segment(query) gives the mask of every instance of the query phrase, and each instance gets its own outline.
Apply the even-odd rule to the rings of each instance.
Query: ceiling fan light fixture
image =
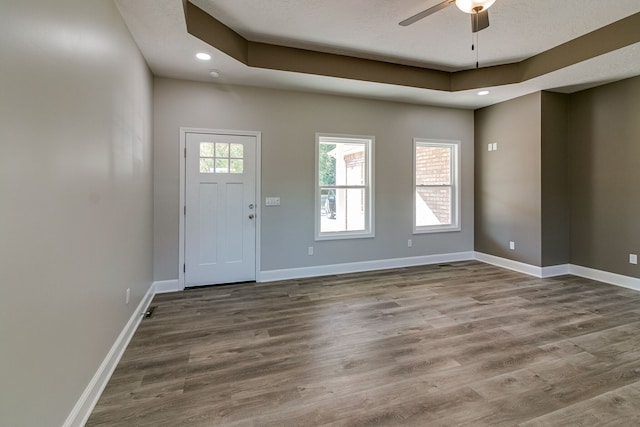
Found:
[[[466,13],[472,14],[484,11],[490,7],[496,0],[455,0],[456,6],[462,11]]]

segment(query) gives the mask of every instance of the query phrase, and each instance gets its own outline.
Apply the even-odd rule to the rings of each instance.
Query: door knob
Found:
[[[254,219],[255,215],[254,217],[254,214],[249,214],[249,219]]]

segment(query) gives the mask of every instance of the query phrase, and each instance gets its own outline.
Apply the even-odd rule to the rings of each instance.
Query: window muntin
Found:
[[[419,139],[414,139],[414,233],[420,233],[450,231],[460,230],[459,219],[459,141],[443,141]]]
[[[316,240],[354,238],[373,237],[373,214],[372,179],[373,137],[344,136],[317,134],[316,142]]]
[[[200,173],[235,174],[243,174],[243,159],[244,155],[243,151],[244,147],[243,144],[226,143],[216,142],[200,142]]]

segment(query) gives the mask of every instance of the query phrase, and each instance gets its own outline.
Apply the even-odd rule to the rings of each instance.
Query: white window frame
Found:
[[[370,238],[375,237],[374,226],[374,154],[375,137],[371,136],[316,133],[315,160],[315,232],[315,241],[345,239]],[[321,189],[319,179],[320,142],[325,143],[336,143],[363,144],[365,147],[365,157],[366,169],[364,174],[365,182],[363,186],[340,185],[330,186],[322,186],[322,188],[332,187],[337,189],[346,188],[364,188],[365,198],[365,230],[353,231],[321,232]]]
[[[460,155],[460,141],[450,140],[443,140],[419,138],[414,138],[413,145],[413,234],[431,233],[461,231],[460,218],[460,203],[461,199],[460,194],[460,166],[461,162]],[[451,185],[446,185],[442,187],[451,187],[452,191],[452,203],[451,210],[452,224],[440,225],[418,226],[416,215],[417,193],[418,187],[423,187],[416,184],[417,164],[417,147],[442,147],[451,148],[453,156],[451,168]]]

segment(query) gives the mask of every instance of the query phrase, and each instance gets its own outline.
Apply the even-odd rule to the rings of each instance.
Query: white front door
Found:
[[[255,280],[256,210],[255,170],[256,166],[256,136],[197,133],[186,133],[185,226],[185,287],[193,286],[250,281]]]

